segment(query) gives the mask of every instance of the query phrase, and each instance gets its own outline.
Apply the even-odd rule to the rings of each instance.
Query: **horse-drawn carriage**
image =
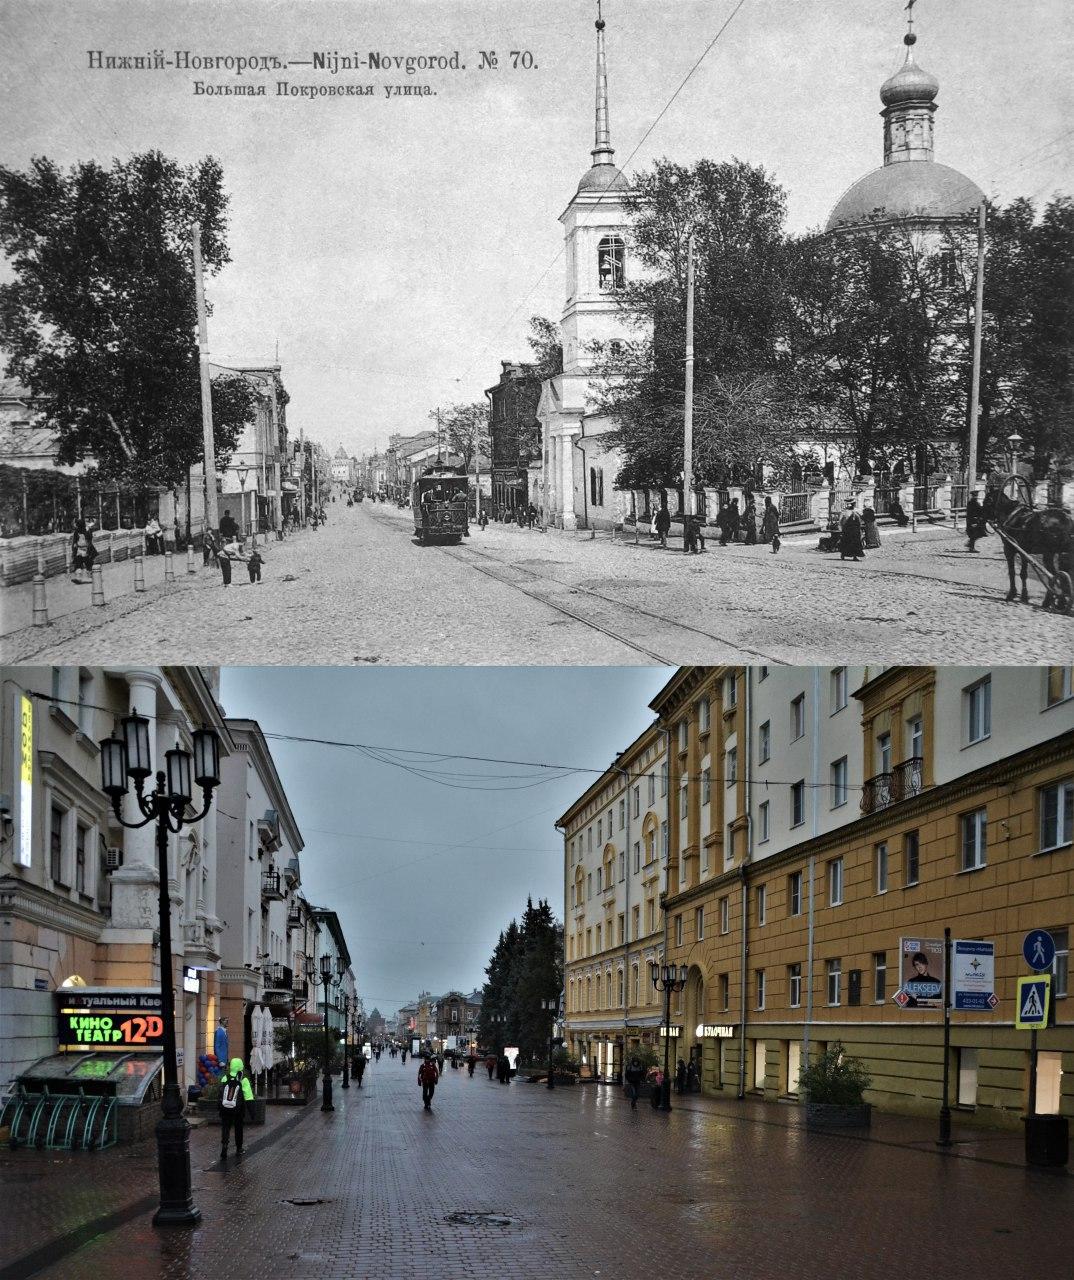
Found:
[[[412,485],[411,503],[416,537],[421,544],[437,541],[458,541],[465,536],[469,536],[468,521],[469,482],[466,473],[457,468],[436,464],[426,469]]]
[[[1013,472],[988,487],[983,505],[984,517],[1000,538],[1007,563],[1009,579],[1008,602],[1019,598],[1015,580],[1015,559],[1020,558],[1021,601],[1028,604],[1027,576],[1030,570],[1045,588],[1043,608],[1070,614],[1074,609],[1074,519],[1065,508],[1056,505],[1035,510],[1032,486],[1025,476]]]

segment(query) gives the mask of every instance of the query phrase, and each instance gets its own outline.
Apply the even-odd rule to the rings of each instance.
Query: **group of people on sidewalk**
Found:
[[[648,1084],[650,1088],[650,1101],[654,1110],[659,1109],[661,1105],[665,1075],[662,1068],[658,1064],[645,1069],[637,1057],[632,1057],[624,1072],[624,1086],[632,1109],[636,1109],[642,1084]],[[688,1063],[679,1057],[674,1075],[674,1085],[676,1093],[700,1092],[701,1086],[700,1078],[695,1061],[691,1058]]]
[[[738,541],[745,545],[770,544],[774,553],[780,549],[779,511],[770,497],[765,497],[763,510],[759,519],[754,496],[749,494],[744,511],[740,511],[737,497],[721,508],[716,521],[721,547]],[[696,514],[683,514],[683,549],[685,554],[699,554],[706,551],[705,524]],[[666,549],[672,524],[672,516],[666,504],[658,509],[652,519],[652,536]]]

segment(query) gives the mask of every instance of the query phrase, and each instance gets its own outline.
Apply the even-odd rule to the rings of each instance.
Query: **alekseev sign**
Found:
[[[115,1051],[160,1050],[163,1046],[163,1023],[160,992],[109,990],[78,988],[58,991],[58,1047],[60,1051]]]
[[[939,1009],[943,1007],[944,993],[944,940],[915,937],[900,938],[900,986],[892,998],[902,1008]]]

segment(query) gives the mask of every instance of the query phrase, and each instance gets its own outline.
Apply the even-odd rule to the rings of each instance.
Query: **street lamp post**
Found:
[[[653,987],[664,992],[664,1020],[665,1040],[664,1071],[661,1089],[661,1111],[671,1111],[670,1064],[670,1047],[671,1037],[670,1014],[670,998],[672,992],[681,992],[685,986],[688,972],[685,963],[677,969],[673,964],[659,964],[654,961],[650,964]]]
[[[324,1040],[324,1056],[322,1086],[322,1112],[334,1112],[332,1097],[332,1082],[330,1070],[330,1050],[328,1014],[328,993],[333,980],[331,955],[323,954],[319,960],[320,978],[324,991],[324,1013],[323,1018]]]
[[[343,1051],[344,1049],[342,1080],[342,1089],[350,1089],[349,1055],[350,1051],[348,1034],[349,1030],[350,1002],[349,996],[345,991],[342,996],[343,1010]]]
[[[156,773],[156,787],[148,796],[143,792],[144,783],[152,774],[148,719],[136,713],[122,719],[122,737],[112,736],[100,742],[101,789],[109,796],[115,816],[122,826],[136,829],[155,822],[159,891],[158,898],[164,1082],[160,1117],[156,1129],[160,1191],[160,1203],[153,1219],[154,1225],[194,1225],[202,1217],[192,1198],[189,1131],[178,1081],[172,965],[171,918],[168,865],[168,834],[178,834],[184,826],[201,821],[209,812],[213,790],[220,782],[219,741],[216,730],[203,728],[193,732],[193,755],[177,747],[165,753],[166,769]],[[128,822],[122,817],[122,801],[131,780],[142,821]],[[192,779],[202,789],[203,807],[195,817],[184,817],[193,793]]]
[[[549,1015],[549,1024],[548,1073],[547,1088],[554,1089],[554,1068],[553,1061],[555,1021],[559,1002],[557,998],[542,999],[541,1006]]]

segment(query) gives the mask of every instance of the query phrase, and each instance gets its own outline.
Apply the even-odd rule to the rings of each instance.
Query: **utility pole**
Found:
[[[276,365],[272,372],[272,382],[271,403],[273,434],[272,466],[274,495],[273,500],[274,528],[278,536],[282,528],[282,471],[280,457],[279,424],[279,415],[277,391],[277,377],[280,367]]]
[[[985,247],[986,205],[983,200],[978,210],[977,237],[977,256],[972,368],[968,435],[967,502],[974,491],[977,478],[977,460],[980,375],[982,336]]]
[[[691,233],[687,246],[687,283],[684,418],[684,435],[683,506],[684,518],[693,515],[693,460],[692,456],[694,348],[693,343],[694,315],[694,241]]]
[[[436,411],[437,433],[437,461],[438,465],[442,463],[441,450],[441,413],[439,405]]]
[[[301,460],[299,474],[300,479],[299,488],[299,507],[300,527],[304,529],[306,521],[306,479],[305,475],[306,463],[306,453],[304,437],[304,428],[300,428],[299,434],[300,438],[300,456]]]
[[[212,412],[206,313],[204,292],[200,226],[195,224],[192,233],[198,331],[199,359],[203,433],[205,500],[205,514],[206,528],[216,530],[219,526],[216,466]]]

